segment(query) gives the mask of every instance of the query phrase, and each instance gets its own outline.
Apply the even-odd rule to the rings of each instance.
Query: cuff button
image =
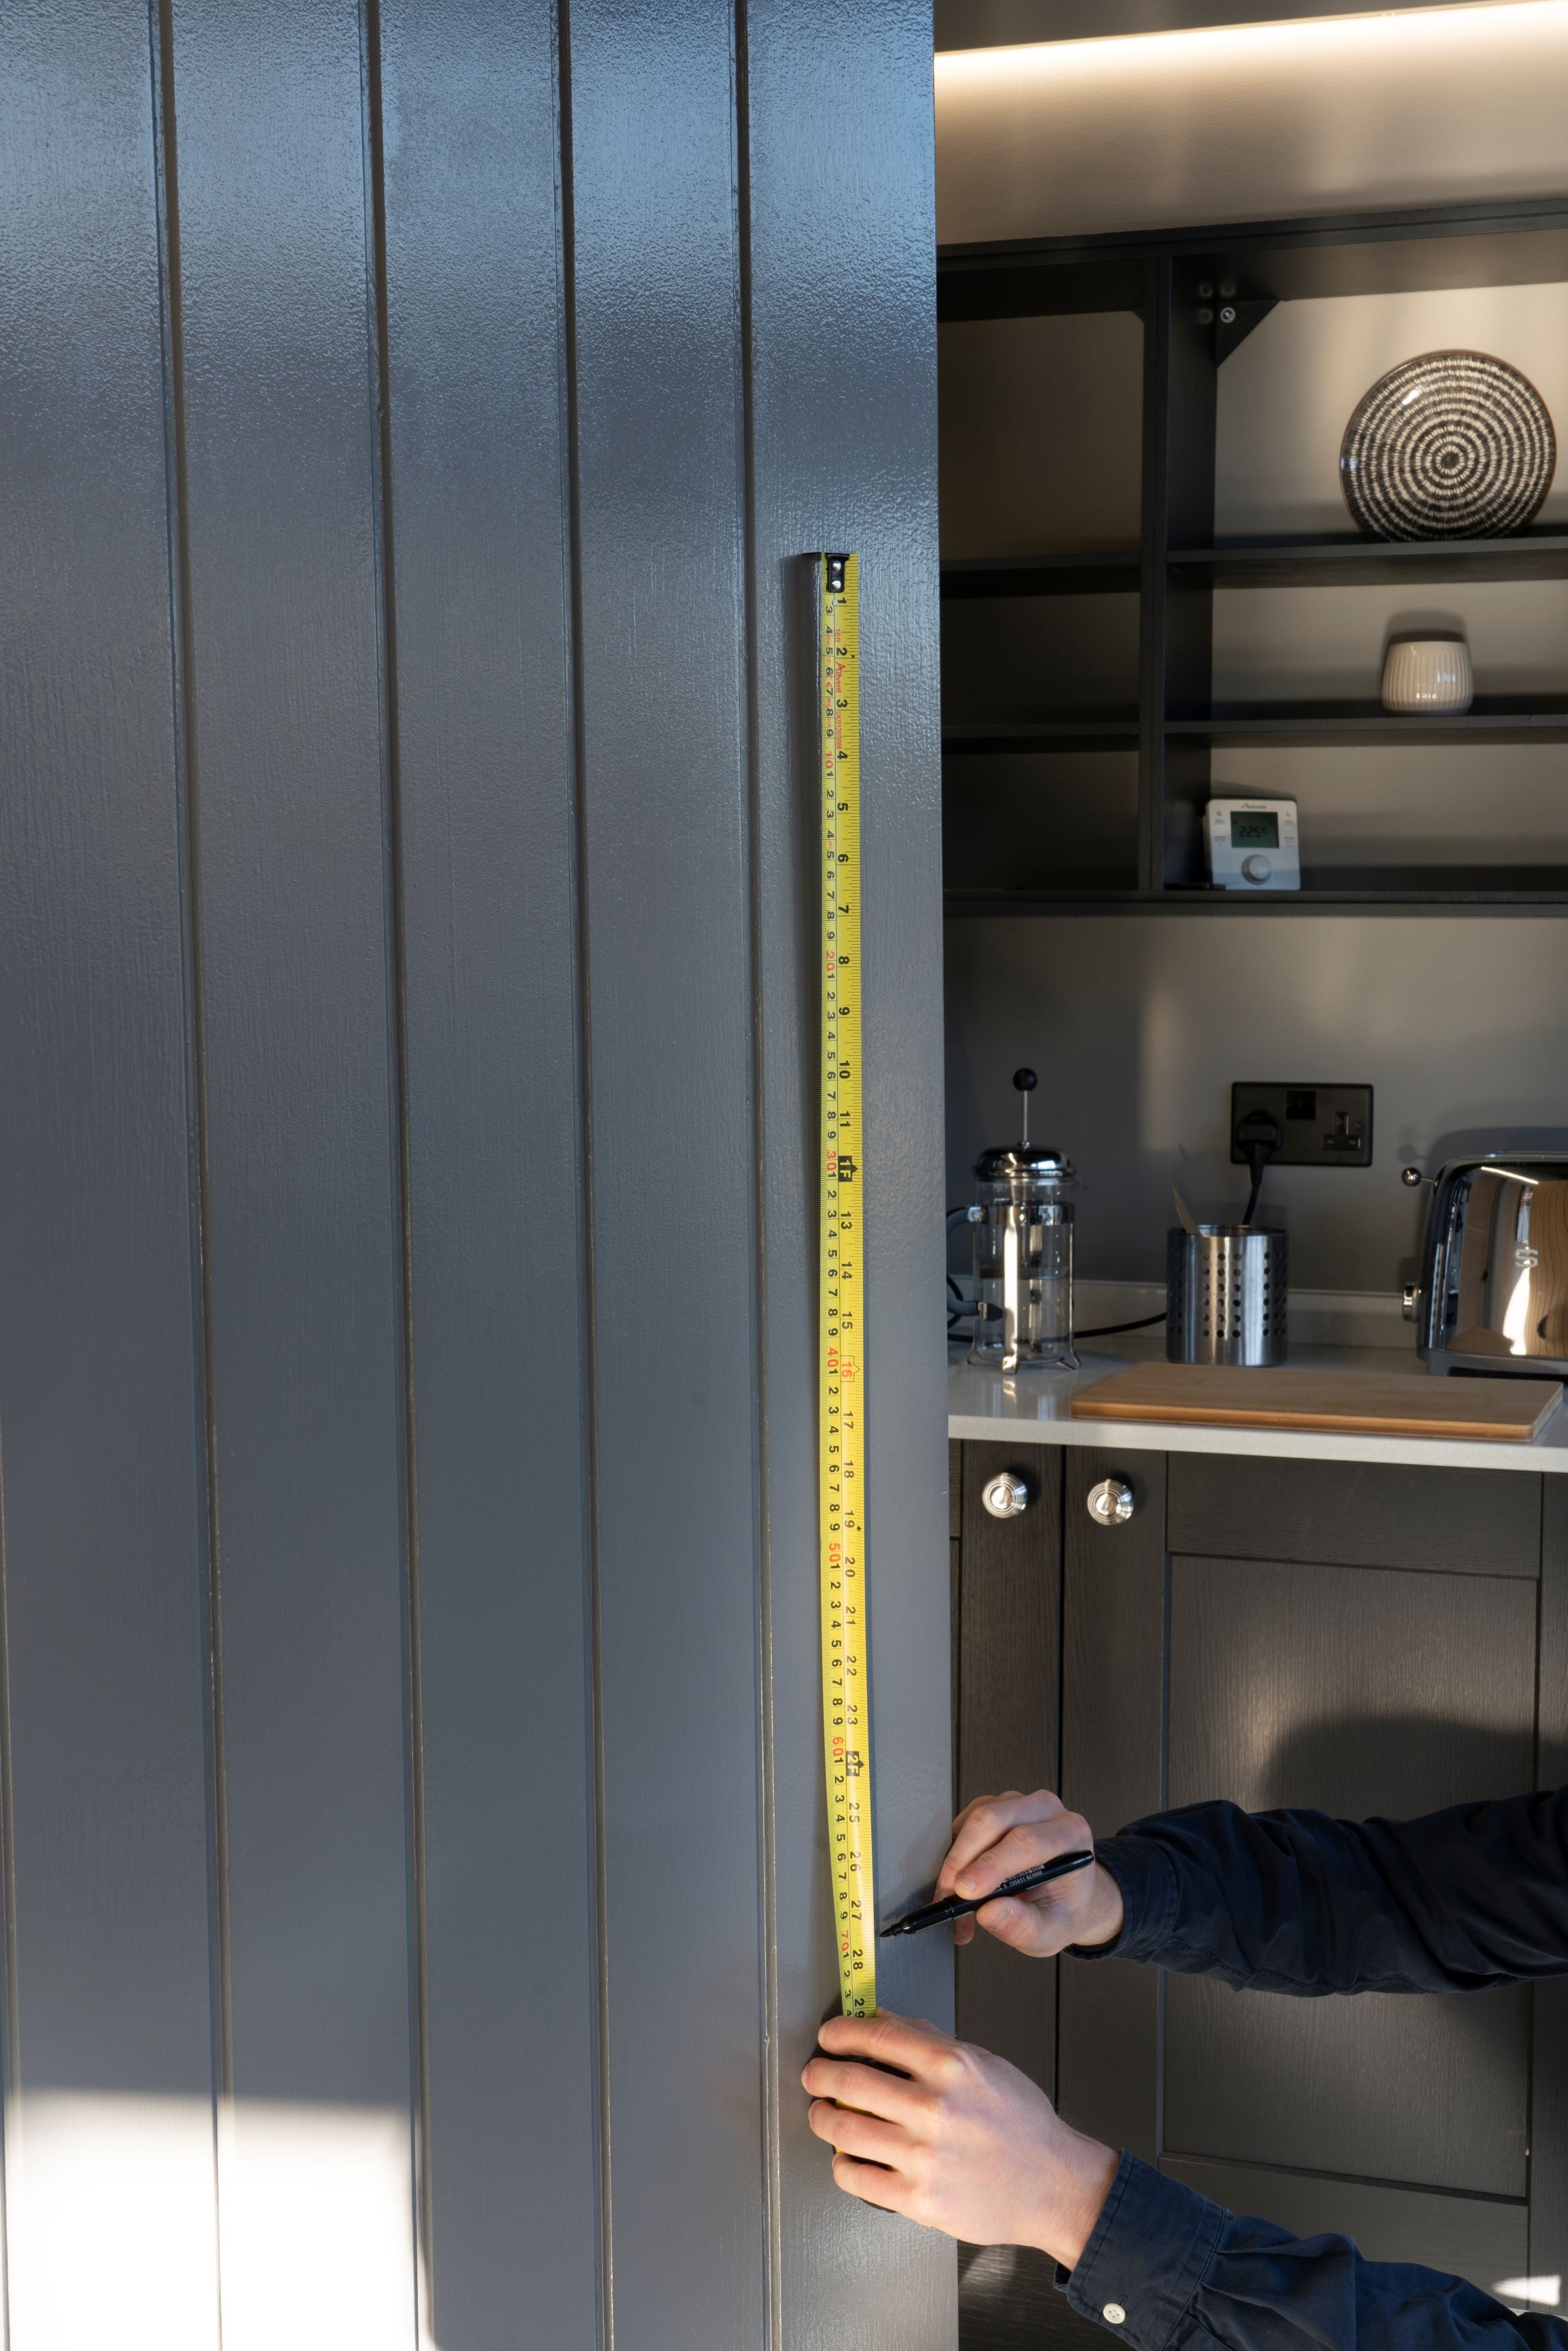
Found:
[[[1124,2307],[1117,2302],[1108,2302],[1103,2308],[1102,2316],[1106,2323],[1113,2325],[1119,2325],[1125,2322],[1126,2313]]]

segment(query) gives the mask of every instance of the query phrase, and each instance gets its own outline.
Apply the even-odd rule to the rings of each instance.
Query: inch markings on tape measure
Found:
[[[858,563],[854,554],[818,557],[821,886],[821,1138],[820,1333],[820,1555],[823,1707],[830,1847],[842,2011],[867,2016],[875,2011],[875,1921],[872,1827],[864,1457],[865,1332],[863,1311],[863,1099],[862,1048]]]

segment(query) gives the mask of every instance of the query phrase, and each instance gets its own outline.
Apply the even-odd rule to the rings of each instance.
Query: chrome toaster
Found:
[[[1430,1180],[1412,1167],[1403,1171],[1406,1185],[1434,1181],[1420,1263],[1421,1280],[1406,1297],[1406,1311],[1418,1325],[1418,1350],[1433,1374],[1458,1370],[1568,1377],[1568,1155],[1523,1151],[1455,1160]]]

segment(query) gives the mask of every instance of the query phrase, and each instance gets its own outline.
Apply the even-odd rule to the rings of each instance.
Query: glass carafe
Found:
[[[975,1165],[979,1196],[969,1210],[977,1301],[970,1363],[1003,1373],[1078,1367],[1072,1343],[1072,1200],[1077,1179],[1068,1160],[1051,1147],[1026,1140],[984,1153]]]

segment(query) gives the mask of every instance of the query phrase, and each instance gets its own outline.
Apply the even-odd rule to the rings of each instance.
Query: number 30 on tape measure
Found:
[[[875,2011],[875,1921],[872,1832],[864,1456],[863,1176],[860,831],[858,564],[855,555],[825,554],[818,558],[821,878],[821,1101],[819,1474],[821,1644],[829,1838],[842,2011],[867,2016]]]

